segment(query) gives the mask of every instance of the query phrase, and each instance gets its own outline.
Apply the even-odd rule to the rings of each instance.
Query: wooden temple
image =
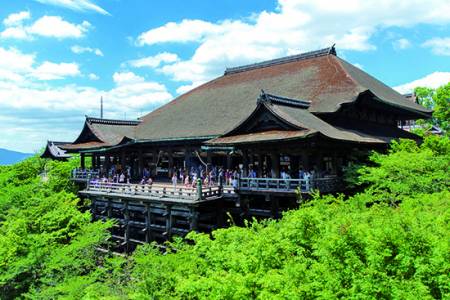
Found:
[[[402,121],[429,118],[432,112],[409,100],[378,80],[337,56],[335,47],[248,65],[226,69],[223,75],[186,93],[135,121],[102,119],[87,117],[79,137],[72,143],[57,146],[63,151],[81,153],[81,168],[74,172],[74,178],[85,178],[89,184],[80,194],[93,200],[93,211],[96,218],[115,218],[120,220],[115,235],[127,251],[136,242],[165,239],[174,234],[183,235],[190,230],[206,231],[225,225],[227,216],[231,216],[235,222],[250,217],[278,217],[281,210],[296,207],[296,191],[306,194],[314,189],[324,192],[340,191],[343,187],[341,183],[342,170],[357,156],[370,150],[384,150],[392,139],[405,138],[419,140],[418,136],[398,128],[397,124]],[[170,180],[175,172],[178,178],[192,175],[197,182],[186,184],[180,180],[176,185]],[[127,173],[126,183],[111,182],[112,170],[116,173]],[[207,176],[214,170],[215,181],[205,184],[198,179]],[[152,177],[153,185],[139,185],[143,177]],[[228,169],[234,178],[231,185],[223,178]],[[91,158],[92,174],[86,168],[86,157]],[[101,178],[109,178],[108,182],[102,182]]]

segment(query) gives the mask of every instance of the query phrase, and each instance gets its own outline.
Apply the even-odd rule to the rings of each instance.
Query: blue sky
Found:
[[[335,1],[279,0],[167,1],[121,0],[39,0],[19,1],[3,1],[0,11],[0,141],[0,147],[21,151],[32,152],[44,147],[46,139],[72,141],[80,131],[85,115],[96,116],[99,112],[99,100],[102,95],[105,102],[105,117],[134,119],[169,101],[178,95],[223,73],[225,67],[235,66],[326,47],[336,42],[338,55],[400,91],[405,93],[418,85],[436,87],[450,81],[450,0],[387,0],[383,1],[353,0]]]

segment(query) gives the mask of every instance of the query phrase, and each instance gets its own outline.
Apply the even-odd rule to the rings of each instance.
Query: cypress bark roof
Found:
[[[336,127],[324,121],[305,109],[284,104],[276,104],[269,102],[260,102],[254,112],[252,112],[248,118],[252,118],[256,111],[264,108],[277,117],[290,124],[291,129],[287,130],[270,130],[259,132],[242,132],[246,123],[245,121],[222,136],[206,142],[206,144],[213,145],[228,146],[258,142],[275,142],[279,140],[290,140],[304,138],[319,134],[328,138],[336,140],[363,143],[385,144],[396,138],[407,138],[418,139],[416,135],[410,133],[394,127],[375,124],[365,123],[360,126],[353,126],[352,128]]]
[[[428,115],[430,111],[419,105],[409,101],[403,96],[366,73],[337,57],[334,48],[325,49],[308,53],[236,68],[228,69],[225,74],[186,93],[143,117],[142,122],[136,128],[136,139],[143,139],[154,140],[171,138],[176,139],[223,135],[245,119],[256,107],[255,101],[262,89],[267,90],[271,93],[284,96],[288,98],[299,99],[310,102],[309,112],[316,113],[329,113],[336,112],[342,104],[354,102],[360,94],[366,91],[371,91],[379,101],[417,114],[417,119],[421,115]]]
[[[49,141],[48,141],[46,147],[44,151],[41,155],[41,158],[62,159],[62,160],[67,159],[71,157],[70,155],[66,153],[67,152],[59,147],[70,143],[65,142]]]
[[[104,119],[94,118],[86,116],[86,120],[82,131],[78,137],[73,143],[62,146],[64,149],[71,150],[87,149],[112,146],[118,145],[124,141],[124,139],[133,139],[135,136],[135,132],[136,126],[140,123],[139,121]]]

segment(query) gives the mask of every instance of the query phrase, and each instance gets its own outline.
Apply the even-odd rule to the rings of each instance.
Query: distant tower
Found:
[[[103,97],[101,96],[100,111],[100,118],[103,119]]]

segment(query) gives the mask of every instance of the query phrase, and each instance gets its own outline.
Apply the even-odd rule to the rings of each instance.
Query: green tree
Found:
[[[440,128],[447,133],[450,128],[450,83],[449,83],[436,89],[434,89],[423,87],[418,87],[414,90],[417,97],[419,103],[428,108],[434,110],[432,119],[431,124],[436,125]],[[428,122],[423,122],[426,124]]]

